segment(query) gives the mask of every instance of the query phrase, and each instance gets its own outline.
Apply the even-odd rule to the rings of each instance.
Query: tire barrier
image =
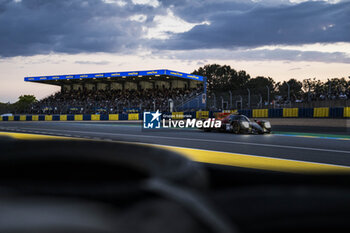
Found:
[[[253,118],[266,117],[264,118],[268,117],[268,109],[253,109],[252,114],[252,116]]]
[[[333,108],[324,107],[320,108],[298,108],[264,109],[252,109],[238,110],[239,113],[245,115],[250,118],[350,118],[350,107],[337,107]],[[58,115],[60,114],[50,115],[28,115],[0,116],[0,121],[107,121],[130,120],[143,120],[143,113],[123,113],[121,114],[105,114],[101,115],[97,114],[66,114]],[[199,119],[206,118],[213,118],[219,113],[234,113],[238,111],[234,110],[225,110],[223,111],[208,111],[186,112],[169,112],[163,114],[171,115],[173,119],[177,119],[177,120],[190,117]]]
[[[299,113],[298,108],[284,108],[283,111],[283,117],[295,117],[297,118],[299,114],[297,113]]]
[[[350,107],[346,107],[342,110],[345,111],[343,113],[343,117],[348,118],[350,118]]]
[[[325,117],[329,117],[329,108],[327,107],[323,107],[319,108],[314,108],[313,115],[314,118]]]

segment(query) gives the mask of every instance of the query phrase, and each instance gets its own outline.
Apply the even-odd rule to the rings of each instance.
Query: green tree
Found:
[[[251,77],[244,71],[240,71],[238,72],[229,66],[227,65],[222,66],[217,64],[213,64],[207,65],[196,70],[191,74],[201,75],[207,77],[207,89],[209,93],[214,92],[218,92],[242,89],[246,84]]]
[[[275,81],[270,77],[257,76],[256,78],[250,78],[245,87],[250,89],[256,94],[261,94],[262,97],[266,100],[267,100],[267,87],[269,88],[270,94],[270,100],[272,100],[274,92],[275,92]]]
[[[13,104],[15,111],[15,112],[20,113],[26,113],[30,107],[33,103],[37,102],[36,97],[33,95],[23,95],[19,97],[17,102]]]
[[[282,96],[284,97],[288,97],[288,87],[287,83],[289,84],[290,88],[290,96],[291,100],[293,100],[301,98],[303,95],[303,83],[295,79],[290,79],[290,80],[277,83],[276,85],[277,93]]]

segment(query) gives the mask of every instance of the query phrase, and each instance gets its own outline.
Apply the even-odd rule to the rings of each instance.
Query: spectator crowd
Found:
[[[182,89],[178,88],[169,89],[165,88],[159,89],[129,90],[86,90],[88,89],[68,90],[58,92],[31,105],[30,113],[35,114],[78,114],[109,113],[118,113],[127,112],[159,109],[161,111],[169,111],[169,102],[173,100],[174,106],[180,104],[202,93],[202,89],[199,87],[195,88],[186,88]]]

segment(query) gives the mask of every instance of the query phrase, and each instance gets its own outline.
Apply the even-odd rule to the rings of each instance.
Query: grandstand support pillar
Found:
[[[174,108],[174,103],[172,99],[170,99],[168,100],[169,106],[170,113],[171,112],[173,112]]]

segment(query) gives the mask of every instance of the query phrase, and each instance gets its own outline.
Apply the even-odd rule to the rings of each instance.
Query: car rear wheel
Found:
[[[231,128],[232,133],[239,134],[240,130],[240,128],[239,124],[235,123],[233,124],[232,125],[232,130]]]

